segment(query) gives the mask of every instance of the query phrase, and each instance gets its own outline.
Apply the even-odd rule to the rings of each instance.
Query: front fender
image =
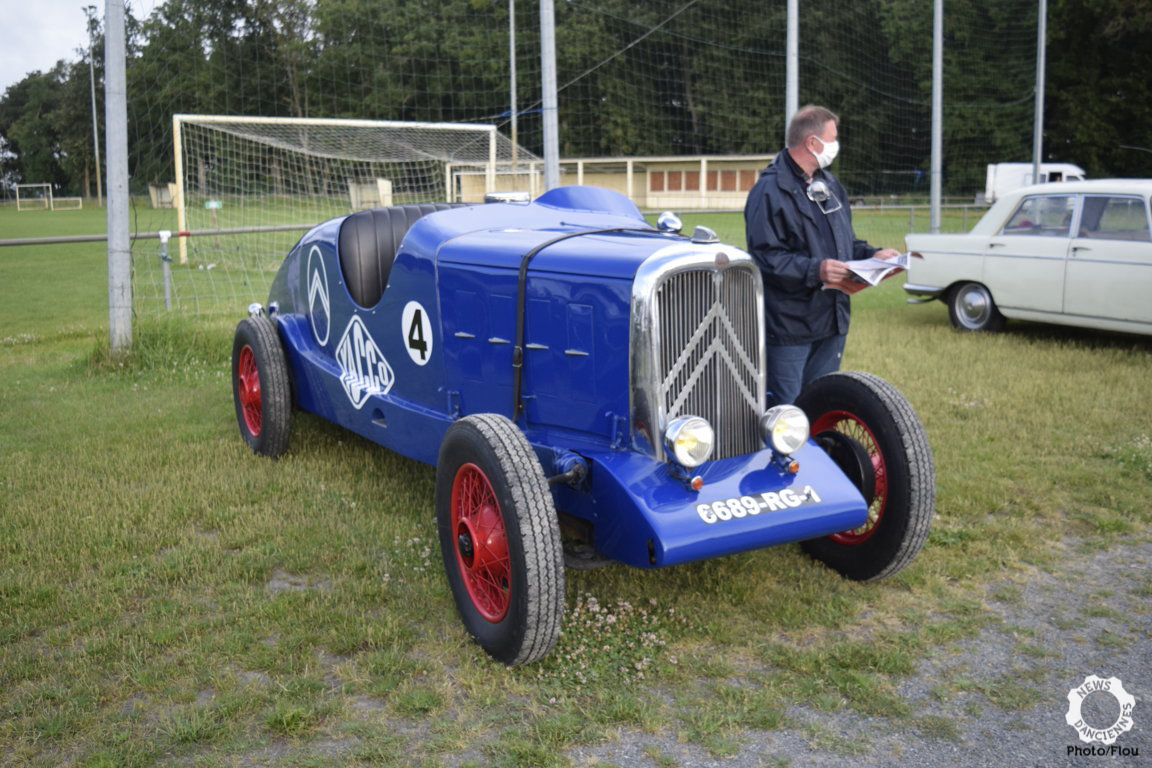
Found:
[[[580,492],[564,486],[554,491],[558,509],[594,523],[596,549],[604,556],[640,567],[659,567],[757,549],[778,544],[806,540],[860,527],[866,522],[868,506],[859,491],[820,448],[811,441],[792,457],[801,465],[798,474],[788,474],[773,463],[770,450],[713,462],[700,469],[705,483],[700,491],[692,491],[684,480],[672,476],[669,465],[630,450],[589,454],[588,492]]]

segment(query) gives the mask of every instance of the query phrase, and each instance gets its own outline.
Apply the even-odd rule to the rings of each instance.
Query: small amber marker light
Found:
[[[789,463],[787,468],[789,473],[794,474],[798,473],[800,466],[798,461],[793,460]]]
[[[702,476],[696,476],[691,479],[690,484],[691,488],[695,491],[699,491],[703,487],[704,483]]]

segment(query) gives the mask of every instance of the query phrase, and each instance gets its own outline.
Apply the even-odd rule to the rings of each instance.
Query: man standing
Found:
[[[787,146],[763,172],[748,196],[745,208],[746,235],[749,253],[758,261],[764,280],[765,301],[768,405],[795,402],[803,386],[815,378],[839,369],[850,321],[850,295],[868,285],[855,279],[843,262],[873,257],[888,258],[900,255],[894,249],[878,249],[855,237],[845,191],[838,179],[826,170],[838,153],[838,116],[823,107],[808,105],[796,112],[787,129]]]

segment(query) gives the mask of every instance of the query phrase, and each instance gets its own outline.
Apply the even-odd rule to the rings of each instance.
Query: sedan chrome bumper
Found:
[[[906,283],[903,287],[906,293],[910,294],[909,303],[923,303],[942,297],[946,289],[942,287]]]

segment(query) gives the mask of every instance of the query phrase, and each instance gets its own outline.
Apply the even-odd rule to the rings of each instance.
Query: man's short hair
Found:
[[[839,124],[838,116],[824,107],[813,105],[808,105],[799,109],[794,115],[789,125],[786,137],[786,141],[789,148],[801,145],[808,135],[821,135],[829,121]]]

